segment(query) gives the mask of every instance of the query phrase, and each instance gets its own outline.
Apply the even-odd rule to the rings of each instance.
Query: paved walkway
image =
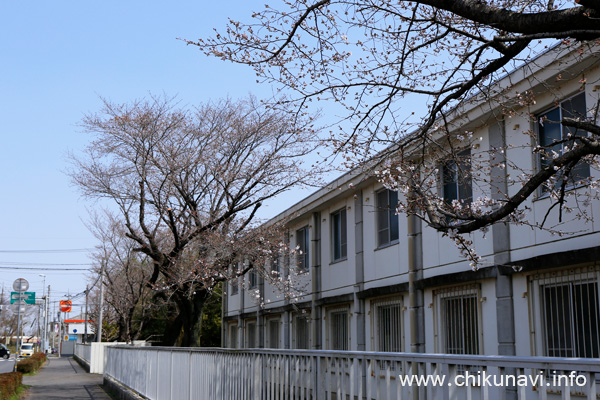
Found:
[[[64,357],[58,358],[50,355],[47,362],[35,376],[24,376],[23,383],[31,386],[25,400],[34,400],[70,399],[79,400],[88,399],[101,400],[110,400],[110,398],[99,385],[102,383],[102,375],[96,374],[88,374],[72,357]]]

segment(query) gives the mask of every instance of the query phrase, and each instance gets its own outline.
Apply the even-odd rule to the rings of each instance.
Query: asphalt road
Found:
[[[14,367],[14,362],[15,362],[13,358],[6,360],[0,358],[0,373],[12,372]]]

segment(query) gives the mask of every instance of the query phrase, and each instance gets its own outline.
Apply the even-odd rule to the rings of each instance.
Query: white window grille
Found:
[[[537,353],[545,356],[562,357],[600,358],[600,315],[598,282],[600,273],[600,266],[590,266],[533,275],[529,277],[530,302],[533,312],[534,331],[542,332],[541,337],[534,338],[534,345],[537,349]]]
[[[251,321],[247,321],[245,325],[246,332],[245,333],[245,337],[246,341],[245,346],[247,348],[256,348],[257,346],[256,336],[257,332],[257,327],[256,322],[257,321],[253,320]]]
[[[372,302],[372,319],[374,350],[378,352],[403,352],[403,345],[403,308],[402,297],[396,297],[392,298],[380,300]]]
[[[341,308],[336,308],[328,310],[327,316],[328,322],[328,346],[330,350],[349,350],[350,335],[349,334],[350,322],[349,311],[348,307],[343,307]]]
[[[230,348],[236,348],[238,347],[238,343],[237,339],[238,335],[238,328],[237,324],[229,324],[228,329],[228,344]]]
[[[293,318],[293,335],[292,339],[293,344],[293,348],[298,349],[309,349],[310,343],[310,326],[309,315],[305,315],[295,314]]]
[[[377,240],[378,246],[383,246],[395,242],[399,240],[399,219],[397,214],[396,216],[396,208],[398,204],[398,192],[385,189],[378,191],[376,194],[377,218]]]
[[[441,352],[449,354],[479,354],[482,347],[481,342],[480,292],[478,284],[468,285],[441,289],[434,291],[438,312],[437,319],[436,334]]]
[[[267,347],[270,348],[276,349],[280,347],[280,318],[272,318],[267,320]]]

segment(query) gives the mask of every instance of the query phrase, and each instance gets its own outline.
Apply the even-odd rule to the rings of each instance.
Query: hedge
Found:
[[[24,359],[18,362],[17,367],[17,371],[24,374],[29,373],[34,373],[43,365],[47,358],[44,353],[34,353],[30,358]]]
[[[20,386],[22,382],[22,373],[18,372],[12,372],[8,373],[4,373],[0,374],[0,400],[8,400],[11,396],[16,395],[17,391]]]

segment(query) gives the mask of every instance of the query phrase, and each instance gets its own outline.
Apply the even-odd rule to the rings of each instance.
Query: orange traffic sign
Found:
[[[72,306],[72,301],[70,300],[61,300],[60,303],[60,311],[65,312],[71,312]]]

